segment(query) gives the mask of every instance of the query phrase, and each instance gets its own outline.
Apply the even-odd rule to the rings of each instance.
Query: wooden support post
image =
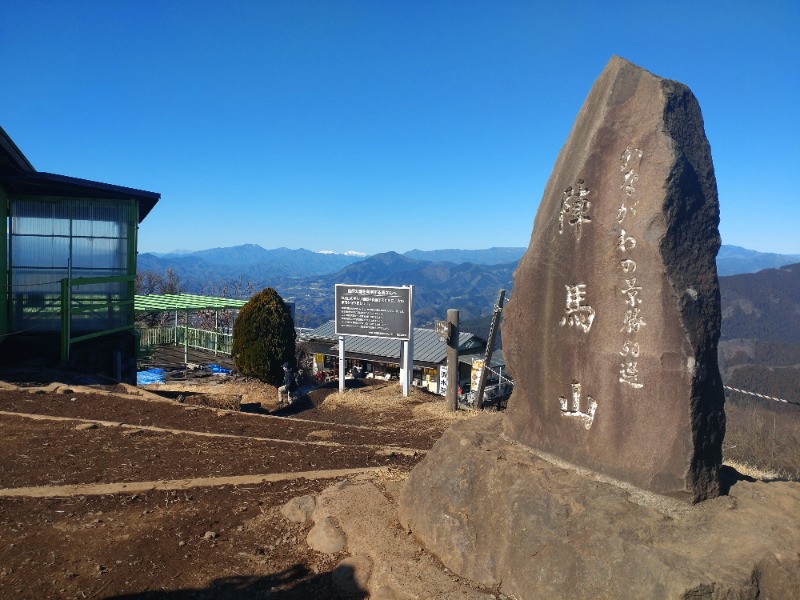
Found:
[[[448,382],[445,401],[448,411],[456,411],[458,408],[458,399],[457,395],[459,383],[458,347],[459,343],[459,311],[455,309],[449,309],[447,312],[447,321],[449,325],[449,336],[447,344],[447,354]]]

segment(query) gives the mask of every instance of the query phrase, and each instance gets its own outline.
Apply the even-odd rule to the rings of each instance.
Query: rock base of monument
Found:
[[[411,474],[400,496],[400,522],[449,568],[457,574],[517,598],[796,598],[800,585],[800,483],[744,481],[730,468],[728,495],[692,506],[567,465],[502,436],[502,415],[487,416],[468,420],[449,429]]]

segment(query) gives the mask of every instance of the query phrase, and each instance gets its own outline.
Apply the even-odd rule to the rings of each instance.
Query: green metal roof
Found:
[[[152,294],[150,295],[136,295],[134,306],[136,312],[151,312],[184,310],[240,309],[248,301],[228,298],[220,298],[189,294],[172,294],[162,295]]]

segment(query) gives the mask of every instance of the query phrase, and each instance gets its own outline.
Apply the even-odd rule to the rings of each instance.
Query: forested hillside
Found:
[[[769,269],[755,273],[720,278],[723,320],[719,356],[723,380],[728,386],[789,400],[800,402],[800,291],[800,263],[777,269]],[[753,402],[752,398],[734,392],[728,396],[732,402]]]
[[[499,289],[510,289],[516,262],[502,265],[477,265],[469,263],[430,262],[412,259],[392,252],[373,256],[330,275],[314,278],[278,282],[279,290],[283,289],[288,299],[296,302],[298,316],[311,326],[332,318],[334,309],[333,302],[333,290],[336,283],[395,286],[400,285],[415,285],[414,306],[415,321],[418,326],[431,326],[434,320],[443,318],[448,309],[458,309],[463,319],[475,318],[490,313]]]
[[[776,269],[769,269],[752,274],[737,275],[720,278],[723,312],[722,340],[742,338],[791,343],[800,341],[800,263]]]

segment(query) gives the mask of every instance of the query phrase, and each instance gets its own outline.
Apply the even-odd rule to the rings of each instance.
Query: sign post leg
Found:
[[[408,306],[409,320],[408,340],[402,343],[402,353],[401,373],[403,381],[403,396],[408,397],[411,383],[413,376],[413,360],[414,354],[413,343],[414,329],[413,306],[413,296],[414,286],[407,286],[410,288],[409,297],[412,299]]]
[[[344,392],[345,388],[345,340],[344,336],[339,336],[339,388],[340,392]]]
[[[411,357],[413,356],[411,348],[412,342],[409,340],[402,340],[401,361],[401,375],[403,396],[406,397],[409,395],[410,383],[413,372],[413,364],[411,361]]]

